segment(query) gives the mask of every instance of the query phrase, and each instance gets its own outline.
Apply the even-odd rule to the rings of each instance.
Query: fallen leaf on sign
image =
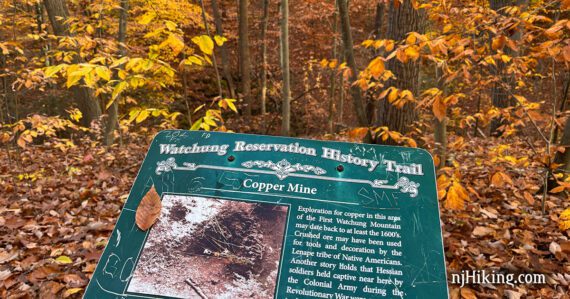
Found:
[[[135,218],[137,226],[144,231],[148,230],[156,221],[160,215],[161,210],[162,206],[160,197],[153,186],[151,188],[142,199],[137,209]]]

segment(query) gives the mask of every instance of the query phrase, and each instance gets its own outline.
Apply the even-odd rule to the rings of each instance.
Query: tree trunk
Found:
[[[229,94],[232,99],[236,99],[235,89],[230,69],[231,67],[228,54],[226,45],[224,43],[220,48],[222,62],[222,70],[224,74],[224,77],[228,85]],[[217,0],[212,0],[212,4],[213,14],[216,30],[216,34],[223,37],[223,32],[222,21]]]
[[[565,124],[561,141],[560,142],[560,146],[564,147],[565,149],[564,153],[557,152],[556,155],[554,163],[558,164],[562,164],[564,165],[560,167],[567,173],[570,172],[570,117],[568,117]]]
[[[374,37],[377,39],[381,39],[383,35],[384,22],[385,10],[385,6],[384,2],[380,1],[377,3],[375,16],[374,31]]]
[[[507,108],[513,106],[515,103],[508,90],[514,85],[515,78],[511,75],[505,73],[506,65],[502,60],[498,60],[497,65],[493,72],[500,80],[495,83],[491,91],[491,97],[493,106],[500,109]],[[525,7],[528,1],[529,0],[489,0],[490,8],[496,11],[500,14],[505,14],[504,9],[506,7],[515,5]],[[504,118],[500,117],[492,119],[490,126],[490,134],[493,136],[499,136],[503,133],[499,131],[500,126],[507,124]],[[514,40],[519,40],[522,36],[522,31],[519,29],[514,32],[510,38]],[[512,56],[516,56],[519,54],[506,47],[504,48],[505,54]]]
[[[120,0],[120,11],[119,24],[118,35],[117,39],[119,46],[119,56],[123,58],[126,54],[126,48],[125,46],[127,30],[127,23],[129,8],[129,0]],[[105,145],[109,146],[113,144],[114,140],[114,134],[115,130],[119,128],[118,111],[118,106],[119,98],[116,98],[111,105],[108,110],[108,114],[107,121],[105,128]],[[118,80],[120,78],[115,78]]]
[[[261,56],[262,64],[260,78],[261,76],[261,91],[260,98],[261,110],[261,114],[265,114],[267,112],[266,108],[267,94],[267,42],[266,37],[268,22],[269,0],[263,0],[262,4],[263,6],[263,14],[261,28]]]
[[[405,39],[409,32],[415,32],[422,33],[425,25],[425,17],[423,13],[413,8],[411,0],[404,0],[403,3],[396,1],[391,1],[389,6],[387,24],[386,38],[397,41]],[[386,100],[384,100],[379,104],[378,119],[379,126],[386,126],[392,131],[397,131],[403,134],[409,132],[411,124],[416,120],[415,104],[408,102],[401,108],[396,107]],[[396,78],[386,82],[385,88],[394,87],[400,90],[409,90],[416,96],[419,89],[419,80],[420,66],[419,62],[408,61],[407,63],[402,63],[395,59],[391,59],[386,63],[386,68],[393,72]]]
[[[84,126],[89,127],[92,121],[99,119],[102,113],[98,102],[93,93],[93,91],[86,87],[75,85],[71,89],[79,109],[83,113],[82,123]],[[46,8],[47,13],[55,35],[62,36],[70,36],[69,27],[65,22],[69,19],[69,13],[66,4],[64,0],[44,0],[44,5]],[[79,54],[77,54],[74,63],[80,63],[81,61]]]
[[[219,98],[223,98],[223,94],[222,89],[220,74],[219,73],[215,51],[212,51],[212,61],[215,72],[218,91]],[[207,36],[214,40],[213,36],[211,36],[208,23],[207,20],[205,8],[203,1],[204,0],[200,0],[200,4],[202,11],[202,17]]]
[[[329,103],[329,107],[328,130],[332,135],[335,131],[334,122],[335,108],[336,80],[337,74],[336,69],[331,69],[330,82]],[[335,2],[335,9],[333,15],[333,33],[332,56],[333,59],[337,59],[337,48],[338,14],[338,4],[339,3]]]
[[[281,133],[285,136],[290,136],[290,103],[291,99],[290,82],[289,59],[289,44],[288,21],[289,15],[288,0],[281,0],[281,33],[280,37],[281,41],[281,57],[283,78],[282,101],[282,128]]]
[[[248,0],[239,0],[239,37],[238,41],[239,45],[239,58],[241,77],[241,87],[245,106],[244,113],[247,116],[251,115],[252,110],[251,91],[251,86],[250,69],[251,67],[249,45],[248,14]]]
[[[357,122],[359,126],[368,126],[367,115],[365,110],[360,88],[352,83],[357,79],[358,71],[356,64],[353,49],[353,43],[350,25],[350,20],[348,10],[347,0],[337,0],[341,23],[341,29],[345,56],[348,65],[351,70],[350,87],[353,103],[357,118]]]

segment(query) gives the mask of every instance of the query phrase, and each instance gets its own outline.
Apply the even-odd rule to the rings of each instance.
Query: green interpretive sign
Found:
[[[315,298],[338,299],[376,298],[448,298],[448,293],[433,160],[428,152],[423,149],[238,134],[173,130],[161,132],[154,138],[120,216],[85,293],[84,298]],[[144,232],[137,225],[136,214],[142,199],[155,189],[160,214],[152,227]]]

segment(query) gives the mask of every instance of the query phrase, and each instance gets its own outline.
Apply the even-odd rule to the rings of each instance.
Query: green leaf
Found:
[[[214,43],[210,37],[206,35],[200,35],[202,36],[197,36],[193,38],[192,37],[192,42],[199,46],[200,50],[204,53],[208,55],[210,55],[213,53]]]

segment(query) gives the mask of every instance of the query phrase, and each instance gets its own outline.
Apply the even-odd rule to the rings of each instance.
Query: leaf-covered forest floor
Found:
[[[26,150],[10,151],[10,159],[5,149],[0,152],[0,298],[31,298],[76,297],[82,294],[110,234],[145,154],[151,136],[135,136],[127,135],[123,147],[116,146],[109,149],[99,146],[92,148],[88,139],[65,151],[54,149],[51,144],[29,146]],[[568,205],[564,193],[549,194],[544,203],[546,214],[541,214],[542,194],[538,189],[543,178],[541,165],[529,164],[524,157],[533,156],[533,149],[527,143],[512,139],[510,148],[497,148],[492,139],[475,138],[459,145],[460,139],[454,144],[462,149],[452,158],[460,164],[460,173],[450,173],[452,168],[440,170],[440,174],[460,179],[473,196],[467,201],[465,210],[456,211],[442,208],[442,221],[448,273],[470,269],[485,269],[515,273],[546,273],[547,285],[471,285],[463,288],[450,284],[451,298],[569,298],[570,268],[570,242],[568,234],[558,228],[558,216]],[[497,171],[507,176],[500,179],[492,178]],[[312,138],[331,139],[332,136],[310,136]],[[347,136],[332,137],[346,140]]]

